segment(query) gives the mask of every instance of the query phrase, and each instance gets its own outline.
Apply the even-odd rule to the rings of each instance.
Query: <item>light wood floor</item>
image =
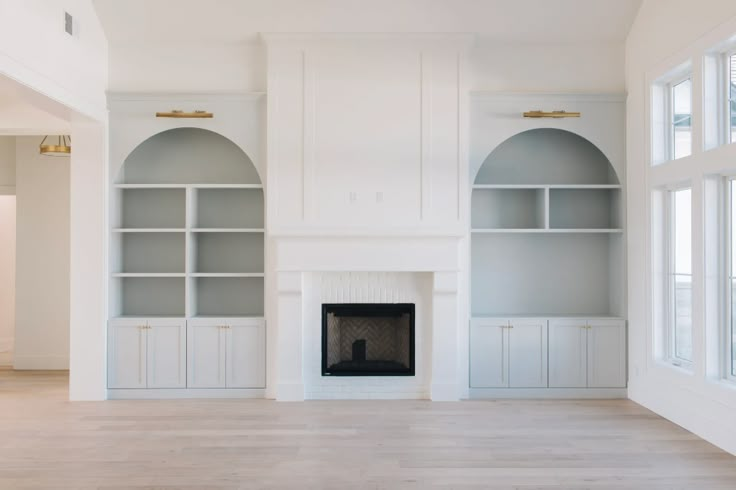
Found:
[[[1,490],[28,488],[100,488],[213,489],[230,488],[363,489],[490,488],[527,489],[736,489],[736,459],[630,401],[518,401],[435,403],[420,401],[330,401],[287,404],[261,400],[234,400],[67,402],[66,374],[15,372],[0,370],[0,486]]]

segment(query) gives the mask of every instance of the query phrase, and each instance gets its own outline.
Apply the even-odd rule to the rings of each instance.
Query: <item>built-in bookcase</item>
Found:
[[[512,137],[497,147],[487,158],[479,170],[472,189],[471,218],[472,311],[474,317],[514,315],[536,316],[623,315],[623,221],[622,188],[610,163],[603,153],[587,140],[571,132],[548,128],[525,131]]]
[[[125,161],[118,183],[113,185],[112,274],[112,309],[115,316],[165,316],[169,317],[226,316],[264,316],[264,193],[253,163],[236,145],[218,134],[201,129],[181,128],[160,133],[141,144]]]

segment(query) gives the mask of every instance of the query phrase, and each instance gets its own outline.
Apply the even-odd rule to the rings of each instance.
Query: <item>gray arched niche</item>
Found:
[[[572,132],[551,128],[540,128],[526,131],[515,135],[504,141],[492,151],[481,165],[474,181],[475,185],[594,185],[619,184],[619,180],[608,158],[590,141]]]
[[[262,184],[254,163],[241,148],[229,139],[215,132],[199,128],[177,128],[155,134],[136,147],[125,160],[119,174],[118,184]]]
[[[131,316],[161,315],[182,316],[262,316],[264,311],[264,194],[256,167],[246,153],[231,140],[215,132],[198,128],[176,128],[153,135],[134,149],[125,160],[118,176],[118,184],[113,202],[113,227],[123,229],[113,236],[113,272],[139,274],[135,277],[120,276],[117,312]],[[162,274],[171,274],[171,277],[156,277]],[[185,294],[187,280],[190,292]]]
[[[622,193],[615,170],[604,153],[588,140],[574,133],[558,129],[542,128],[516,134],[497,146],[483,162],[474,180],[471,215],[471,302],[474,316],[524,315],[533,316],[558,315],[605,315],[622,313],[623,297],[622,279],[623,275]]]

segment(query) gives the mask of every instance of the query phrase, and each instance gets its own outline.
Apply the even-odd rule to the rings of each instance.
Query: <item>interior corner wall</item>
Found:
[[[15,369],[69,369],[69,302],[70,294],[69,199],[70,159],[66,157],[49,157],[40,155],[38,151],[40,137],[17,137],[16,144],[17,247],[16,270],[16,321],[14,359],[13,364]]]
[[[627,40],[626,53],[627,117],[627,180],[629,351],[629,397],[635,401],[728,451],[736,454],[736,426],[733,422],[733,414],[736,409],[736,390],[704,376],[698,367],[693,375],[664,365],[655,359],[649,340],[649,270],[647,237],[650,224],[647,212],[650,193],[648,182],[650,160],[647,140],[649,115],[647,77],[649,72],[663,68],[666,60],[684,53],[696,60],[703,52],[692,50],[707,34],[729,22],[736,27],[736,3],[731,0],[644,0]],[[694,154],[688,161],[688,171],[695,172],[710,157],[695,147]],[[694,338],[701,336],[704,322],[697,314],[694,318]],[[694,203],[694,233],[699,229],[699,203]],[[657,168],[659,175],[669,172],[666,164]],[[694,240],[701,243],[702,237],[695,235]]]

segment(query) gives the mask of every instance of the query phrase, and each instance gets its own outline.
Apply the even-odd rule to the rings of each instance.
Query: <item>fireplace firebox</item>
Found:
[[[386,304],[360,303],[358,304],[322,304],[322,376],[415,376],[415,304]]]

